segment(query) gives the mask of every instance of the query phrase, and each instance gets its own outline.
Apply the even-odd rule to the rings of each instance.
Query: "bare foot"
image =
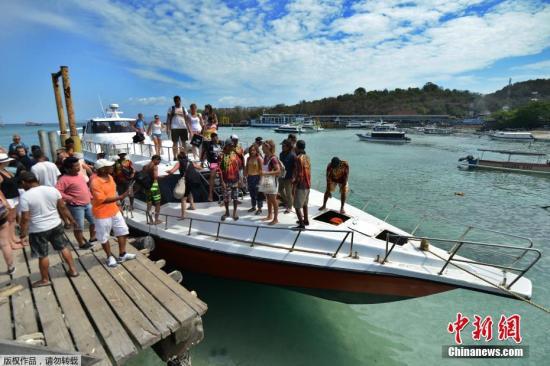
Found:
[[[176,220],[180,221],[185,220],[185,217],[183,216],[180,217]]]
[[[269,221],[268,225],[275,225],[279,223],[278,220],[274,220],[270,222]]]
[[[32,287],[35,288],[47,286],[51,285],[49,280],[40,280],[33,283],[32,282]]]
[[[326,209],[326,207],[325,206],[321,206],[319,209],[319,211],[322,211]]]
[[[156,225],[163,223],[163,221],[159,220],[157,220],[153,223]]]
[[[343,209],[341,209],[340,212],[342,214],[346,214],[345,210]]]
[[[269,216],[262,218],[261,221],[269,221],[273,219],[271,216]]]

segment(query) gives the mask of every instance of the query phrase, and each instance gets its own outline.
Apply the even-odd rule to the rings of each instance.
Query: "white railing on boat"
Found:
[[[154,144],[142,143],[144,144],[136,143],[117,143],[111,144],[86,141],[82,143],[84,152],[89,152],[94,154],[101,153],[105,153],[106,156],[115,156],[119,153],[124,152],[128,154],[147,157],[150,157],[156,154],[156,148]],[[168,146],[161,146],[161,157],[166,157],[168,161],[171,161],[173,156],[173,148]]]
[[[407,236],[396,234],[386,233],[386,244],[383,258],[378,258],[378,262],[382,264],[386,263],[395,246],[399,242],[411,240],[414,241],[432,243],[436,242],[441,244],[445,243],[452,244],[452,248],[449,255],[446,259],[431,251],[430,252],[445,262],[437,274],[442,275],[449,264],[453,264],[459,269],[464,270],[464,268],[456,265],[457,262],[490,267],[503,270],[503,282],[497,284],[491,283],[492,285],[509,289],[521,278],[540,260],[542,253],[540,250],[533,248],[528,248],[509,245],[459,240],[452,240],[446,239],[411,236]],[[463,246],[476,246],[485,249],[486,252],[499,254],[499,260],[503,256],[512,258],[513,262],[507,265],[503,265],[495,263],[489,263],[478,260],[454,258]],[[518,274],[510,283],[506,283],[506,271],[511,271]],[[486,248],[498,248],[513,251],[520,252],[518,256]],[[534,257],[530,258],[524,266],[520,267],[513,267],[519,262],[527,256],[534,255]]]

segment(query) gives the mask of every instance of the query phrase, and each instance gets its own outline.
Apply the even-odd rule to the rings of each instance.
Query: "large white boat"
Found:
[[[356,134],[361,141],[372,142],[376,142],[398,144],[408,143],[412,140],[408,137],[407,137],[405,132],[397,129],[395,125],[391,124],[382,124],[376,125],[370,133]]]
[[[490,134],[489,135],[490,139],[501,140],[512,141],[516,141],[531,142],[535,140],[534,136],[529,132],[513,132],[497,131]]]
[[[461,237],[448,239],[423,237],[418,234],[421,222],[411,231],[405,231],[388,223],[391,212],[383,220],[348,204],[344,206],[346,214],[332,210],[319,211],[324,194],[312,188],[309,198],[310,220],[306,230],[295,229],[295,215],[279,215],[280,224],[271,226],[249,212],[250,202],[248,196],[244,196],[238,210],[239,220],[221,220],[225,209],[216,202],[206,202],[209,169],[202,169],[203,192],[195,192],[196,210],[188,211],[185,219],[180,219],[180,201],[173,197],[174,188],[180,177],[166,174],[176,163],[166,156],[159,167],[159,183],[162,194],[161,213],[162,224],[153,225],[147,212],[144,193],[137,190],[133,209],[124,204],[124,215],[133,235],[150,235],[155,239],[156,249],[152,254],[169,260],[170,264],[185,271],[190,271],[228,278],[281,286],[329,299],[352,303],[378,303],[425,296],[461,288],[505,296],[531,298],[533,285],[524,275],[541,256],[540,251],[533,249],[531,240],[511,235],[490,233],[506,243],[517,242],[517,246],[469,239],[470,234],[478,229],[470,225]],[[138,170],[150,161],[150,155],[133,153],[131,159]],[[119,147],[116,141],[105,140],[95,145],[103,150]],[[93,128],[86,133],[115,137],[117,132],[107,133]],[[331,198],[327,207],[340,207],[339,200]],[[130,151],[140,151],[139,144],[131,144]],[[220,198],[221,193],[217,185],[215,197]],[[422,222],[426,217],[419,215]]]
[[[299,134],[303,132],[303,129],[301,124],[286,124],[284,125],[279,126],[273,130],[275,131],[273,132],[288,134],[290,133]]]

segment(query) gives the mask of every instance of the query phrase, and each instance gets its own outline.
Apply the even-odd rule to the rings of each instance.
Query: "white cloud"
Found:
[[[545,60],[547,61],[542,61],[534,63],[518,66],[510,68],[513,70],[527,70],[538,71],[542,71],[546,72],[546,74],[550,73],[550,60]]]
[[[131,103],[129,104],[142,105],[148,106],[159,105],[164,105],[162,106],[168,105],[172,102],[171,99],[165,96],[153,96],[149,97],[132,97],[127,100]]]
[[[273,16],[274,2],[261,1],[259,7],[242,9],[228,6],[220,0],[190,1],[167,0],[161,3],[136,6],[105,0],[86,2],[73,0],[70,7],[72,18],[88,34],[103,41],[115,56],[132,64],[130,71],[141,78],[153,80],[169,87],[198,92],[225,105],[292,103],[300,100],[350,92],[360,85],[370,89],[421,85],[430,80],[455,80],[459,83],[474,83],[466,78],[456,79],[465,73],[485,68],[504,58],[537,54],[550,45],[550,3],[507,0],[479,14],[469,11],[469,6],[481,4],[482,0],[423,0],[404,3],[400,0],[380,1],[376,0],[360,1],[353,6],[354,14],[343,18],[343,0],[294,0],[285,5],[285,14]],[[71,24],[62,25],[68,14],[59,6],[53,26],[71,29]],[[29,3],[40,11],[52,12],[50,2]],[[44,22],[19,13],[19,18],[27,22]]]

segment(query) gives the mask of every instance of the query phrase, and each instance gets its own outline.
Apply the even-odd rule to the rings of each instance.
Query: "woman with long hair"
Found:
[[[204,122],[203,136],[207,139],[210,139],[212,133],[216,133],[217,131],[218,125],[218,121],[216,113],[213,110],[212,106],[210,104],[206,104],[204,108],[203,118]]]
[[[193,143],[193,136],[197,135],[201,135],[205,125],[201,114],[197,112],[197,107],[194,103],[190,105],[190,111],[188,115],[189,124],[191,128],[190,135],[190,139]],[[199,146],[193,145],[192,151],[195,159],[199,159],[200,155]]]
[[[155,155],[161,155],[161,151],[162,139],[161,140],[163,130],[165,129],[163,124],[160,119],[159,115],[155,115],[154,120],[150,123],[148,128],[147,133],[152,139],[155,146]]]
[[[0,176],[1,180],[0,185],[0,190],[3,194],[8,204],[8,219],[9,241],[12,249],[19,249],[23,247],[22,241],[16,236],[17,212],[17,206],[19,203],[19,194],[17,178],[10,172],[6,169],[10,161],[14,160],[13,158],[9,158],[6,153],[0,153]]]
[[[265,195],[266,197],[268,209],[268,215],[261,220],[266,221],[270,221],[268,225],[274,225],[278,223],[278,204],[277,199],[278,187],[277,183],[280,170],[279,162],[275,154],[275,144],[273,140],[267,140],[262,145],[264,156],[261,174],[260,189]]]

